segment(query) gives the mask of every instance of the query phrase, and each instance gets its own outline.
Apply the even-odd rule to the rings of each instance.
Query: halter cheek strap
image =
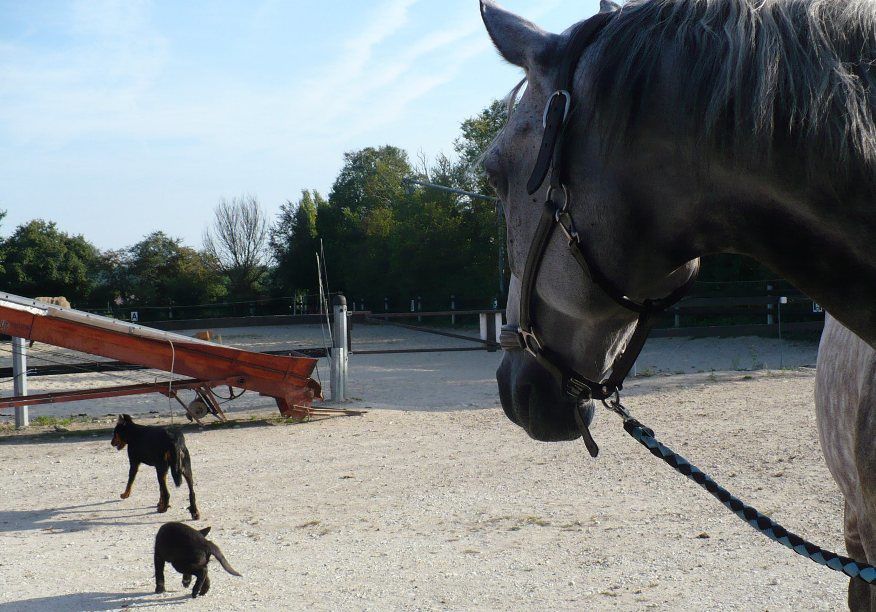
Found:
[[[562,57],[556,91],[548,98],[544,113],[544,132],[537,159],[527,185],[529,195],[539,190],[550,174],[549,186],[541,217],[527,255],[521,286],[519,324],[503,326],[500,336],[500,344],[506,350],[525,350],[550,372],[562,380],[565,393],[579,402],[589,399],[604,400],[617,394],[646,341],[655,316],[679,300],[690,288],[696,279],[698,266],[683,284],[664,297],[640,302],[631,299],[600,269],[586,248],[569,212],[570,194],[562,179],[565,129],[572,104],[571,92],[575,69],[582,53],[595,39],[612,17],[614,13],[601,13],[585,21],[573,31]],[[609,376],[601,381],[595,381],[564,365],[564,359],[548,347],[537,335],[532,309],[537,276],[550,240],[557,228],[565,235],[571,255],[587,277],[620,306],[638,315],[635,329],[625,350],[614,359]],[[562,203],[556,201],[561,193]]]

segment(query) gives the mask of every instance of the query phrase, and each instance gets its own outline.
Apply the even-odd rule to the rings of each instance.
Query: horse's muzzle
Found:
[[[562,391],[562,381],[557,380],[529,354],[523,351],[505,352],[497,374],[497,379],[502,406],[509,419],[523,428],[534,439],[542,441],[559,441],[572,440],[581,436],[574,414],[576,401]],[[594,409],[591,401],[587,411],[587,425],[592,420]]]

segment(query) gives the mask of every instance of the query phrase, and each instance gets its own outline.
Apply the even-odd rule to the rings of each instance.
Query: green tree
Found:
[[[493,191],[487,180],[481,164],[481,158],[504,126],[507,121],[507,106],[504,101],[494,100],[491,104],[476,115],[463,121],[461,125],[461,135],[454,141],[454,149],[458,157],[458,166],[453,173],[460,178],[460,187],[483,194],[492,194]]]
[[[289,201],[282,205],[277,220],[271,228],[269,241],[275,265],[273,272],[273,287],[276,294],[289,295],[297,292],[314,293],[318,285],[314,253],[318,250],[317,227],[317,217],[319,208],[325,208],[327,201],[316,191],[303,190],[301,197],[296,204]]]
[[[152,305],[192,304],[212,302],[226,294],[226,289],[220,276],[216,275],[208,255],[182,245],[180,239],[170,237],[159,230],[148,235],[141,241],[125,250],[121,255],[110,253],[106,257],[115,259],[115,266],[110,268],[109,278],[115,286],[115,293],[127,302]]]
[[[400,204],[410,197],[401,182],[413,172],[405,151],[389,145],[378,148],[368,148],[344,154],[345,163],[332,188],[326,205],[318,208],[317,227],[319,237],[323,239],[332,288],[343,288],[352,298],[365,298],[372,303],[382,299],[382,295],[395,295],[399,278],[390,254],[390,243],[396,229],[396,213]]]
[[[98,250],[81,235],[72,236],[59,230],[54,222],[36,219],[18,227],[12,235],[3,243],[4,269],[0,275],[0,284],[7,291],[31,297],[65,295],[72,303],[81,302],[89,297],[95,285],[94,265],[98,257]]]
[[[0,238],[0,278],[4,273],[5,249],[5,242]],[[0,210],[0,223],[5,218],[7,214],[7,210]]]

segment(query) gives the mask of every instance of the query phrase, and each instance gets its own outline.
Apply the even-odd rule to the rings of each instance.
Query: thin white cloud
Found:
[[[87,135],[116,133],[117,129],[129,123],[130,116],[153,85],[167,57],[167,42],[150,27],[148,4],[143,2],[81,2],[74,5],[67,33],[73,40],[70,47],[61,51],[32,48],[20,42],[8,43],[0,61],[0,79],[4,84],[4,92],[0,98],[0,125],[13,137],[29,143],[40,142],[49,146],[60,146],[73,139]]]

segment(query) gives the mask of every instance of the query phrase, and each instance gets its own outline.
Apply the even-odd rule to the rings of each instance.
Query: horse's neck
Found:
[[[724,249],[750,255],[777,272],[826,308],[840,321],[876,347],[876,213],[873,183],[858,182],[838,192],[833,186],[820,188],[810,185],[788,188],[758,182],[747,184],[738,182],[735,190],[729,191],[735,199],[725,202],[732,214],[725,216],[729,242]]]

